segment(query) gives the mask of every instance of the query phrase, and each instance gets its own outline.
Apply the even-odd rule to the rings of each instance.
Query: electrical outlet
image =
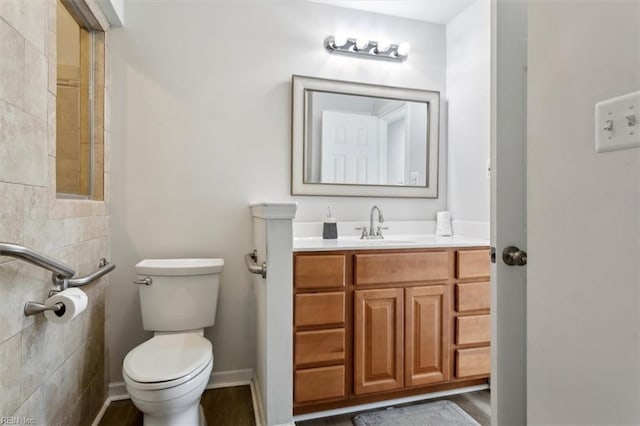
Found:
[[[417,186],[418,185],[419,173],[418,171],[414,171],[410,172],[410,185],[415,186]]]
[[[603,152],[640,147],[640,90],[629,94],[598,102],[595,107],[595,146],[596,152]]]

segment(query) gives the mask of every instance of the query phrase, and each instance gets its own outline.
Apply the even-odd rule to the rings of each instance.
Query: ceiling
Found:
[[[315,2],[353,9],[418,20],[443,24],[447,23],[475,0],[398,0],[392,1],[372,0],[314,0]]]

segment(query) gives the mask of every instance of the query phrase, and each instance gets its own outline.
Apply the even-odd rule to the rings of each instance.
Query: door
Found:
[[[321,182],[326,183],[375,184],[379,183],[378,162],[379,155],[378,132],[378,121],[376,117],[359,114],[330,111],[322,111],[322,141]]]
[[[354,292],[354,393],[358,395],[401,388],[403,383],[403,289],[382,289],[378,290],[358,290]]]
[[[528,216],[528,247],[531,251],[531,261],[527,271],[527,422],[533,425],[640,425],[640,147],[597,153],[595,147],[595,131],[606,127],[605,119],[596,121],[595,106],[598,102],[634,92],[640,88],[640,1],[530,2],[528,21]],[[622,134],[638,131],[638,107],[628,102],[624,107],[637,113],[611,111],[613,142]],[[636,117],[635,130],[629,123],[632,114]]]
[[[442,285],[435,285],[431,286],[411,287],[405,289],[405,386],[425,385],[449,380],[449,327],[445,318],[449,317],[447,310],[449,305],[446,287]]]
[[[526,118],[527,4],[525,0],[498,0],[491,3],[491,91],[491,244],[495,249],[495,261],[492,265],[491,304],[491,399],[492,413],[491,420],[493,425],[524,425],[526,421],[526,295],[525,289],[526,267],[506,265],[501,258],[502,251],[509,246],[516,246],[526,251],[526,158]]]

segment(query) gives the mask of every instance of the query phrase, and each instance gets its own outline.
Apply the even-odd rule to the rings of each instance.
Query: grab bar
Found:
[[[60,281],[73,277],[76,272],[73,268],[66,264],[29,248],[21,245],[10,243],[0,243],[0,255],[18,258],[35,265],[48,270],[52,272],[52,282],[56,285],[60,285]]]
[[[101,258],[99,264],[99,269],[85,277],[72,279],[76,272],[73,268],[66,264],[36,251],[25,246],[11,243],[0,243],[0,255],[13,257],[23,260],[52,272],[52,284],[60,287],[60,290],[64,290],[70,287],[79,287],[90,283],[115,269],[116,265],[109,263],[106,259]]]
[[[266,262],[263,262],[262,265],[258,265],[257,250],[253,250],[253,252],[245,254],[245,262],[250,272],[256,274],[261,274],[262,278],[266,278],[267,274],[267,266]]]
[[[88,284],[112,271],[116,268],[116,265],[108,262],[105,258],[100,258],[99,269],[90,274],[85,277],[65,280],[66,285],[62,283],[62,291],[68,287],[80,287]]]

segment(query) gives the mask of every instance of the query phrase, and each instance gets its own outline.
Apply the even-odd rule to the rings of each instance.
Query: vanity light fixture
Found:
[[[339,36],[328,36],[324,41],[325,49],[330,53],[351,56],[360,58],[377,59],[398,62],[403,62],[407,59],[410,47],[408,43],[404,42],[400,43],[389,43],[381,41],[359,40],[355,38],[347,38]]]

